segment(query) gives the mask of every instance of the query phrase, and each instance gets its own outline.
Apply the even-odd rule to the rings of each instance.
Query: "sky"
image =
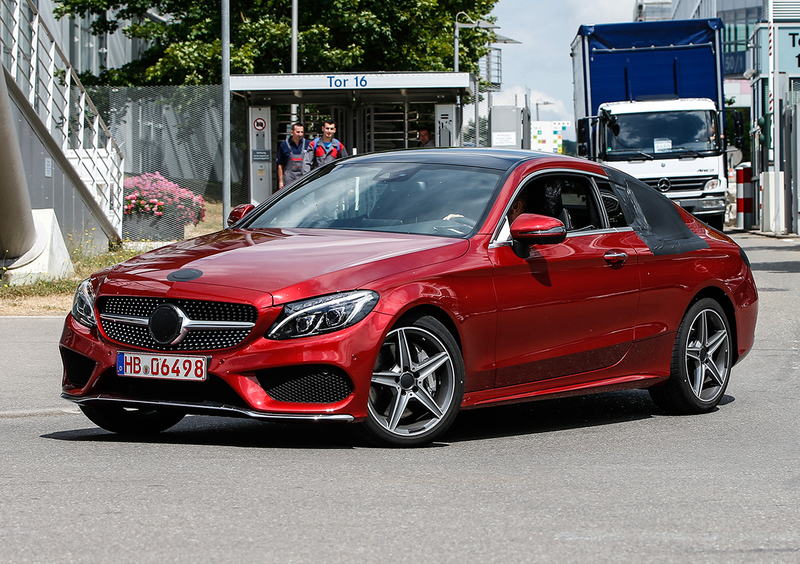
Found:
[[[501,45],[503,91],[512,91],[516,88],[530,88],[530,109],[535,115],[535,102],[540,100],[539,115],[541,120],[563,120],[574,121],[573,101],[572,64],[570,56],[570,46],[581,24],[620,22],[632,21],[634,0],[499,0],[492,13],[501,29],[494,30],[499,34],[520,41],[521,45]],[[543,101],[552,102],[552,105],[542,105]]]

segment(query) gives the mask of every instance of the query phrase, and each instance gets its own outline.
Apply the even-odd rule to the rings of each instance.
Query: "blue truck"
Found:
[[[713,227],[722,229],[727,205],[727,179],[721,36],[723,25],[719,18],[678,21],[637,22],[581,26],[571,46],[574,78],[574,100],[579,154],[625,171],[656,188]]]

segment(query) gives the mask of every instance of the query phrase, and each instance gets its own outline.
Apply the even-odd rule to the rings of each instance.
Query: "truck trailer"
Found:
[[[717,18],[680,21],[638,22],[581,26],[571,46],[574,78],[574,100],[579,154],[622,170],[658,189],[685,209],[715,228],[722,229],[727,205],[727,179],[721,39],[722,21]]]

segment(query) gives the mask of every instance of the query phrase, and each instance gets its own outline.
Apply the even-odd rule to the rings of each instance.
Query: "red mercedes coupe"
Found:
[[[671,413],[703,413],[714,409],[724,395],[732,369],[752,348],[757,315],[757,291],[745,252],[728,237],[697,220],[652,188],[618,171],[585,160],[531,152],[482,149],[432,149],[371,154],[338,161],[315,172],[256,207],[247,204],[233,210],[226,230],[160,248],[96,273],[79,285],[59,344],[64,367],[62,397],[78,404],[87,417],[102,428],[119,433],[156,433],[177,424],[185,414],[227,415],[272,420],[357,422],[377,444],[419,446],[441,437],[461,409],[629,388],[647,388],[657,406]]]

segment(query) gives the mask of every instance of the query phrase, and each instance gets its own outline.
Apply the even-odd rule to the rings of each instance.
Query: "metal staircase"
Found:
[[[108,237],[117,241],[121,236],[123,207],[123,155],[80,81],[77,74],[48,29],[40,19],[40,15],[32,0],[0,0],[0,44],[2,48],[2,65],[10,96],[23,113],[52,156],[74,180],[84,202],[90,208]]]

